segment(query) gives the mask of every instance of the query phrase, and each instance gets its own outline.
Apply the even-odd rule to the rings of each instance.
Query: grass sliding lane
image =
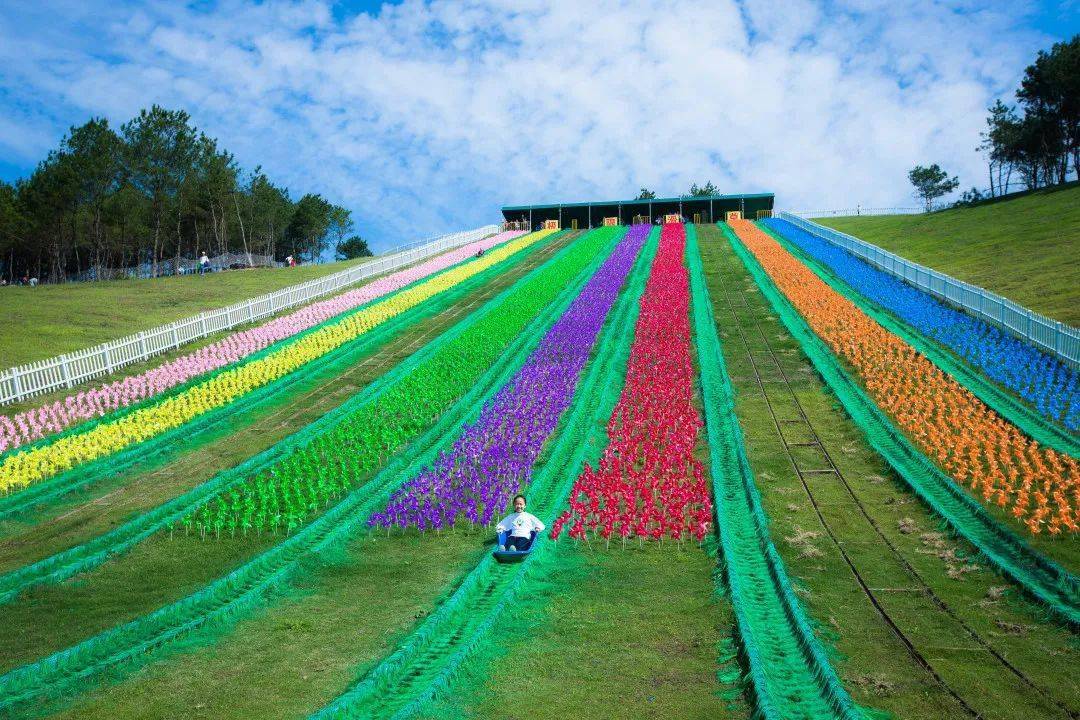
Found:
[[[460,300],[463,296],[529,256],[536,249],[545,245],[550,235],[533,235],[510,241],[492,250],[483,258],[468,259],[273,344],[254,354],[97,420],[89,421],[27,446],[0,454],[0,485],[13,481],[20,469],[35,469],[42,477],[33,484],[0,497],[0,520],[21,518],[44,505],[48,507],[73,492],[124,481],[123,472],[163,466],[172,459],[205,443],[206,434],[227,424],[239,413],[277,402],[278,396],[309,376],[351,364],[359,356],[384,343],[422,319]],[[311,358],[304,364],[240,395],[224,405],[209,407],[181,426],[145,438],[134,445],[61,471],[60,464],[48,469],[49,463],[71,463],[73,457],[60,452],[64,446],[94,438],[120,423],[129,424],[140,413],[159,412],[169,403],[175,404],[192,395],[202,393],[212,384],[220,385],[238,372],[248,372],[257,364],[265,364],[327,334],[332,336],[343,326],[353,327],[363,318],[379,313],[380,308],[399,305],[398,311],[352,339]]]
[[[720,720],[750,717],[742,703],[735,707],[718,692],[716,647],[732,643],[729,634],[734,621],[728,603],[714,594],[715,559],[693,544],[680,552],[669,543],[627,544],[625,549],[562,539],[543,572],[530,572],[526,594],[490,630],[491,640],[462,666],[451,690],[416,713],[422,720],[439,720],[507,717],[508,708],[528,708],[529,720]]]
[[[1040,444],[1075,457],[1080,457],[1080,436],[1042,415],[1032,406],[1004,387],[1000,386],[939,341],[925,335],[886,308],[860,293],[844,280],[836,269],[812,254],[795,240],[784,235],[782,231],[787,230],[794,239],[801,230],[790,225],[758,222],[758,226],[838,293],[849,300],[881,326],[901,338],[943,371],[953,377],[995,412]],[[837,253],[856,268],[863,265],[868,272],[875,270],[871,266],[835,247]],[[872,273],[868,278],[877,279]]]
[[[879,456],[820,379],[755,284],[717,226],[697,227],[703,264],[749,461],[758,481],[773,538],[809,615],[819,619],[840,656],[833,661],[853,699],[899,717],[963,718],[1068,717],[1069,697],[1080,697],[1079,678],[1068,677],[1076,643],[1068,630],[1053,622],[1031,622],[1042,613],[1026,597],[1003,586],[999,575],[964,541],[939,531],[942,524]]]
[[[0,460],[0,489],[7,491],[22,489],[63,474],[86,463],[97,461],[184,427],[189,422],[209,412],[226,407],[249,392],[259,389],[346,345],[366,333],[430,298],[487,269],[551,234],[541,231],[512,240],[484,255],[418,283],[338,319],[309,330],[284,345],[195,381],[183,390],[102,420],[4,455]]]
[[[445,691],[467,657],[483,643],[497,618],[517,601],[531,573],[540,573],[551,555],[550,544],[538,538],[530,557],[517,565],[500,565],[489,554],[464,578],[453,594],[390,655],[343,695],[314,716],[320,718],[371,717],[405,717],[416,711],[429,699]],[[625,364],[640,295],[655,246],[652,240],[630,274],[629,285],[611,310],[596,346],[594,358],[574,392],[574,402],[561,423],[557,439],[529,487],[530,506],[549,525],[567,493],[586,455],[597,452],[590,432],[614,405]]]
[[[769,536],[768,524],[743,445],[742,433],[735,416],[733,395],[716,331],[695,234],[692,229],[688,234],[687,254],[690,270],[693,316],[709,444],[717,525],[725,575],[737,622],[740,649],[749,668],[749,687],[757,710],[764,718],[863,718],[863,714],[855,705],[841,683],[813,631],[786,574],[782,561]]]
[[[560,525],[569,526],[571,537],[586,539],[559,543],[556,563],[548,563],[540,583],[531,583],[529,598],[501,621],[492,635],[500,639],[468,663],[468,683],[456,682],[453,694],[423,711],[423,717],[497,717],[508,707],[527,707],[536,718],[592,717],[615,718],[710,718],[734,716],[743,708],[727,708],[717,693],[716,648],[735,645],[718,628],[734,626],[729,607],[725,601],[713,602],[715,563],[695,542],[708,534],[713,519],[706,480],[707,444],[700,430],[702,404],[696,390],[683,225],[666,225],[643,293],[620,397],[605,425],[608,435],[601,459],[576,478],[567,513],[551,526],[551,537],[559,537]],[[610,547],[603,538],[608,535],[630,539]],[[640,542],[664,534],[667,542]]]
[[[346,541],[400,481],[401,455],[377,476],[380,482],[367,482],[303,529],[192,595],[124,625],[117,626],[72,647],[0,677],[0,709],[8,709],[51,694],[70,693],[78,681],[129,661],[146,659],[148,652],[215,620],[227,620],[258,605],[268,592],[282,586],[294,573],[303,559]],[[476,346],[494,354],[505,341],[492,334],[495,328],[516,338],[552,299],[575,289],[571,278],[585,275],[604,258],[603,248],[610,246],[611,233],[596,231],[579,240],[539,270],[504,293],[439,341],[446,354]],[[475,363],[478,375],[493,363],[489,361]],[[471,405],[484,397],[475,395],[466,399]],[[416,372],[434,372],[422,364]]]
[[[915,447],[893,424],[870,398],[840,361],[818,337],[777,287],[761,265],[736,236],[725,229],[728,240],[761,290],[817,370],[876,449],[919,496],[957,532],[980,551],[988,561],[1056,615],[1074,627],[1080,623],[1080,584],[1074,575],[1040,554],[1014,532],[996,521],[970,496]]]

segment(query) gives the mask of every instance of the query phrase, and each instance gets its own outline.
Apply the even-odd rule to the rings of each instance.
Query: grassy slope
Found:
[[[623,550],[617,542],[607,551],[601,543],[586,544],[567,540],[559,543],[563,561],[519,612],[499,620],[492,633],[502,645],[496,659],[470,669],[466,682],[457,684],[450,696],[435,703],[422,717],[428,719],[457,717],[488,718],[507,716],[507,709],[520,708],[520,715],[510,711],[509,716],[556,720],[563,718],[746,718],[745,707],[727,708],[717,676],[718,643],[729,636],[733,618],[728,602],[714,597],[711,577],[716,561],[692,543],[679,550],[672,544],[629,545]]]
[[[511,270],[504,272],[443,314],[422,322],[377,352],[373,363],[361,368],[362,362],[343,375],[296,388],[279,404],[258,408],[228,424],[233,434],[214,437],[211,442],[160,468],[149,458],[147,468],[137,468],[109,486],[119,486],[95,500],[69,508],[38,525],[4,528],[15,536],[0,539],[0,568],[9,569],[95,536],[132,515],[176,495],[306,425],[322,413],[340,404],[349,393],[368,383],[418,346],[417,341],[429,340],[542,263],[576,234],[571,233],[566,239],[542,248]],[[241,539],[202,542],[196,537],[158,535],[120,557],[66,584],[36,588],[3,609],[7,622],[0,624],[0,667],[7,668],[28,662],[192,592],[281,538]],[[33,632],[41,617],[63,617],[66,621],[52,625],[47,632]]]
[[[905,559],[960,619],[1058,700],[1073,703],[1080,689],[1067,669],[1077,654],[1070,633],[1047,622],[1036,607],[1016,595],[1007,582],[981,565],[964,562],[973,549],[941,533],[941,525],[876,454],[814,372],[716,227],[699,227],[702,253],[723,350],[737,395],[736,411],[745,434],[748,454],[770,519],[773,538],[811,615],[839,654],[833,659],[846,687],[858,703],[892,712],[897,717],[965,717],[960,707],[912,658],[867,597],[827,532],[831,530],[886,612],[950,686],[987,718],[1063,717],[1063,712],[1013,676],[966,632],[956,619],[939,609],[902,564]],[[776,355],[810,421],[866,511],[899,553],[894,556],[834,475],[808,475],[805,489],[794,471],[766,402],[767,396],[780,419],[798,418],[798,410],[770,356],[770,348]],[[792,449],[803,470],[828,467],[818,448],[798,447]],[[809,441],[804,424],[784,423],[782,432],[790,443]],[[755,380],[754,363],[762,374],[763,387]],[[827,527],[819,519],[813,505],[817,503]]]
[[[0,335],[0,369],[80,349],[183,318],[203,311],[226,306],[255,296],[326,275],[359,264],[363,259],[344,262],[288,268],[255,269],[152,279],[1,288],[0,293],[0,315],[5,319],[5,332]]]
[[[851,234],[901,256],[993,291],[1050,317],[1074,326],[1080,326],[1080,264],[1074,261],[1080,254],[1080,185],[1064,189],[1041,191],[1012,200],[970,208],[943,211],[925,215],[822,218],[815,221]]]
[[[170,453],[157,453],[85,491],[75,493],[19,517],[0,521],[0,573],[90,539],[139,511],[146,510],[207,480],[220,470],[231,467],[274,444],[335,407],[386,372],[555,253],[576,235],[572,233],[537,250],[519,264],[492,279],[437,315],[423,319],[394,338],[360,356],[344,371],[330,367],[311,374],[265,401],[246,408],[220,425],[170,449]]]
[[[514,704],[529,708],[529,717],[654,718],[726,717],[715,676],[717,645],[731,624],[730,609],[712,596],[715,561],[695,546],[603,551],[567,541],[557,550],[565,555],[556,572],[531,586],[532,596],[519,615],[501,618],[490,637],[515,658],[510,664],[499,663],[493,682],[486,682],[488,666],[481,662],[480,688],[474,683],[456,684],[451,697],[435,708],[437,718],[454,711],[473,717],[497,717],[506,705],[501,693],[511,693]],[[462,573],[477,562],[490,544],[489,528],[439,535],[373,533],[355,541],[343,561],[307,576],[298,597],[242,621],[238,629],[214,644],[213,652],[190,653],[145,669],[128,682],[104,687],[80,700],[61,717],[171,717],[184,712],[194,717],[298,717],[324,704],[393,649],[406,629],[421,622],[439,596],[449,594]]]

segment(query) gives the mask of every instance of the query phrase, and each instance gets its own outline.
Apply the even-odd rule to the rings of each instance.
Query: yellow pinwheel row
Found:
[[[0,492],[10,492],[44,480],[80,465],[109,455],[178,427],[207,412],[224,406],[247,393],[279,378],[356,338],[405,311],[502,261],[555,231],[545,230],[516,238],[476,259],[452,269],[305,336],[261,358],[224,371],[176,395],[112,421],[105,421],[86,431],[60,438],[52,443],[13,454],[0,463]]]

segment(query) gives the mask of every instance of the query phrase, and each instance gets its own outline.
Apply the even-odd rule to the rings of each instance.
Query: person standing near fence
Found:
[[[204,274],[210,272],[210,261],[206,253],[203,251],[199,260],[200,274]]]

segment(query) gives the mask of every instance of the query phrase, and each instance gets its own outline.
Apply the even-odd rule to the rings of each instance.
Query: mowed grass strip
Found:
[[[218,638],[211,633],[173,654],[168,661],[147,667],[121,683],[101,686],[55,714],[56,718],[201,718],[228,719],[305,717],[333,699],[353,678],[393,651],[398,641],[426,615],[458,577],[490,549],[483,543],[489,533],[409,534],[387,537],[376,532],[353,541],[335,562],[313,568],[293,583],[292,595],[264,612],[241,620],[231,632]]]
[[[814,372],[715,226],[699,229],[706,273],[725,356],[737,394],[736,411],[746,437],[747,451],[771,520],[772,535],[811,615],[821,624],[821,634],[840,652],[834,661],[847,689],[859,703],[895,713],[897,717],[968,717],[960,705],[913,659],[870,602],[825,530],[787,455],[755,373],[755,364],[779,420],[800,417],[783,380],[786,374],[815,431],[872,519],[919,575],[963,622],[1056,700],[1072,705],[1080,687],[1067,670],[1078,657],[1069,632],[1045,620],[1039,609],[1013,592],[1008,582],[980,564],[971,547],[954,540],[876,454]],[[1018,679],[965,631],[960,623],[938,608],[883,542],[835,475],[809,474],[806,484],[829,526],[885,610],[948,684],[987,718],[1064,717],[1061,708]],[[829,467],[820,449],[796,446],[792,451],[803,470]],[[782,431],[792,444],[811,440],[803,424],[785,423]],[[771,358],[778,357],[783,376]]]
[[[362,264],[367,258],[334,263],[293,267],[250,269],[140,280],[125,280],[0,288],[0,311],[5,321],[5,332],[0,335],[0,369],[47,358],[88,347],[184,318],[205,311],[219,308]]]
[[[201,540],[198,535],[189,536],[161,534],[135,547],[129,554],[115,559],[91,572],[59,585],[33,588],[4,608],[5,623],[0,624],[0,670],[7,670],[37,659],[194,592],[279,541],[281,536],[269,535]],[[550,257],[546,251],[498,278],[480,294],[463,303],[463,315],[476,308]],[[172,483],[193,485],[181,469],[166,476]],[[43,629],[38,627],[45,617],[64,619]],[[203,471],[207,479],[224,466],[216,465]],[[83,526],[76,523],[73,531],[81,532]],[[292,431],[306,424],[298,420]],[[166,478],[157,478],[154,485],[166,482]],[[231,438],[225,437],[220,442],[228,444]],[[552,253],[565,243],[550,248]],[[450,322],[461,318],[456,314]]]
[[[488,718],[515,716],[543,720],[574,718],[604,720],[651,718],[715,719],[747,716],[743,708],[729,709],[717,677],[718,643],[729,636],[734,619],[725,600],[715,597],[712,579],[716,561],[691,542],[680,551],[674,543],[618,546],[605,551],[602,544],[593,545],[560,539],[552,572],[530,588],[530,597],[515,611],[496,622],[490,645],[483,651],[485,662],[474,662],[449,696],[433,703],[421,717],[430,719],[455,717]]]
[[[1080,263],[1075,261],[1080,255],[1080,184],[1073,183],[1064,188],[1042,190],[1013,199],[973,207],[948,210],[922,215],[839,217],[814,219],[819,223],[852,235],[908,259],[997,293],[1035,311],[1075,327],[1080,326]]]
[[[266,401],[245,409],[210,432],[163,457],[149,456],[135,467],[45,509],[15,520],[0,523],[0,572],[18,568],[106,532],[137,513],[156,506],[209,479],[219,471],[263,451],[338,405],[468,314],[551,257],[577,235],[571,232],[536,250],[520,264],[500,274],[437,315],[425,318],[389,342],[358,357],[356,363],[343,372],[333,366],[306,378]]]

